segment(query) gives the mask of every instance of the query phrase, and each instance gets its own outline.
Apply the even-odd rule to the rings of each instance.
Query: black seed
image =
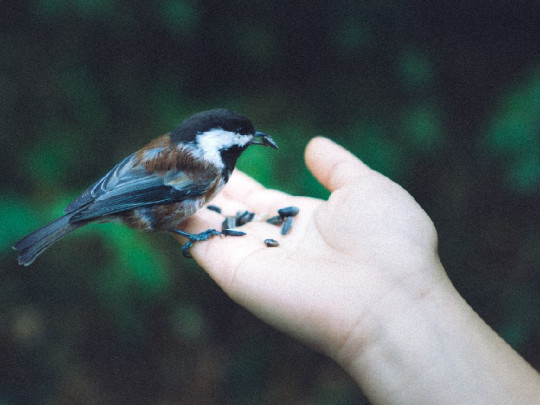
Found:
[[[274,225],[281,225],[283,222],[283,218],[280,216],[275,216],[266,220],[267,223]]]
[[[299,208],[294,206],[290,206],[278,210],[278,214],[282,217],[292,217],[296,216],[299,212]]]
[[[265,243],[267,247],[277,247],[279,246],[279,242],[273,239],[265,239],[264,242]]]
[[[281,233],[282,235],[286,235],[288,233],[292,226],[293,221],[293,217],[287,217],[283,224],[282,228],[281,229]]]
[[[236,226],[241,226],[246,224],[247,223],[252,221],[255,215],[256,214],[248,211],[243,211],[245,212],[238,212],[237,215],[236,222]]]
[[[248,214],[250,212],[246,210],[244,211],[237,211],[236,218],[239,219],[244,216]]]
[[[231,229],[224,229],[221,233],[227,236],[243,236],[247,234],[244,232]]]
[[[215,205],[210,205],[206,206],[207,209],[218,213],[221,214],[222,211],[221,208]]]
[[[236,217],[232,216],[227,216],[223,222],[222,223],[222,230],[230,229],[236,227]]]

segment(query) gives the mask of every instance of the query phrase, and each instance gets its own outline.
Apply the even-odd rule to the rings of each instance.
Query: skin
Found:
[[[448,278],[437,254],[437,233],[430,218],[407,192],[394,182],[369,168],[349,152],[326,138],[311,139],[305,151],[306,166],[322,184],[332,192],[328,201],[305,197],[295,197],[279,191],[267,189],[244,174],[236,171],[222,193],[211,203],[222,207],[224,214],[246,209],[271,216],[280,208],[293,205],[301,209],[288,236],[279,235],[279,227],[260,222],[252,222],[241,228],[248,234],[242,238],[215,237],[204,243],[196,243],[190,253],[231,298],[271,325],[310,345],[335,360],[354,378],[374,404],[507,404],[536,403],[540,397],[540,376],[476,314],[457,292]],[[219,229],[221,216],[208,210],[201,210],[182,227],[190,233],[214,227]],[[277,239],[281,245],[276,248],[267,248],[262,241],[268,238]]]

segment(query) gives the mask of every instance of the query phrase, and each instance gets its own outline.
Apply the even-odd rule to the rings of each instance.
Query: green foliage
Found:
[[[523,285],[507,292],[507,299],[508,311],[511,315],[501,329],[501,336],[511,345],[521,351],[526,345],[528,339],[540,321],[540,316],[537,309],[540,305],[540,296],[527,285]]]
[[[402,148],[396,143],[392,143],[386,136],[382,128],[372,125],[361,124],[352,128],[350,136],[355,138],[354,147],[353,151],[367,164],[374,169],[383,173],[391,178],[395,178],[404,171],[404,167],[405,161]]]
[[[35,229],[39,223],[35,213],[35,207],[30,206],[24,199],[11,195],[0,195],[0,222],[2,225],[0,228],[0,257],[8,259],[8,256],[12,257],[11,247],[18,237]]]
[[[495,116],[488,135],[489,145],[497,155],[505,159],[508,163],[507,179],[514,190],[525,193],[537,192],[540,182],[540,68],[536,68],[530,76],[515,89],[503,97],[500,113]]]
[[[240,24],[236,29],[235,41],[246,59],[254,63],[271,63],[272,59],[277,56],[277,49],[278,45],[273,35],[262,27],[254,24]]]
[[[113,266],[118,274],[118,283],[104,283],[103,288],[110,286],[114,289],[121,288],[126,284],[134,283],[141,294],[144,294],[143,298],[150,299],[157,294],[163,293],[164,289],[169,285],[169,280],[165,272],[166,264],[164,260],[155,252],[150,247],[146,238],[139,233],[124,227],[112,224],[100,225],[99,230],[107,245],[114,253],[116,260]],[[129,274],[124,274],[125,268]]]
[[[244,153],[237,166],[267,186],[291,193],[327,198],[328,193],[305,168],[303,153],[308,140],[317,135],[332,137],[376,169],[404,185],[433,218],[440,235],[439,251],[450,277],[473,307],[532,363],[538,367],[538,321],[540,246],[538,202],[540,179],[540,67],[538,63],[539,24],[532,17],[538,9],[534,1],[526,1],[511,10],[488,1],[443,3],[322,1],[296,2],[166,0],[123,2],[99,0],[8,1],[0,18],[0,136],[4,153],[0,163],[0,301],[0,318],[5,319],[0,348],[0,403],[104,402],[147,403],[189,402],[193,398],[206,398],[208,403],[366,403],[355,384],[336,366],[260,323],[232,302],[195,264],[180,257],[178,244],[166,236],[137,233],[116,224],[86,226],[50,249],[28,269],[18,268],[11,246],[18,238],[58,216],[70,201],[126,155],[198,111],[219,106],[234,109],[253,119],[257,129],[270,133],[280,146],[279,152],[255,147]]]
[[[442,125],[439,116],[432,106],[421,105],[419,106],[412,106],[403,116],[402,126],[404,135],[412,150],[421,153],[428,153],[432,152],[441,144],[443,136]]]
[[[183,340],[190,342],[195,342],[200,341],[206,337],[208,328],[207,321],[201,312],[199,307],[189,303],[185,303],[184,305],[177,305],[171,313],[170,318],[172,324],[179,336],[181,336]]]
[[[70,13],[74,13],[88,19],[97,18],[111,12],[114,2],[105,0],[76,0],[72,1],[58,0],[37,0],[35,3],[36,14],[43,17],[50,18],[59,18]]]
[[[37,145],[31,150],[26,158],[25,167],[30,179],[37,183],[53,185],[60,183],[68,171],[74,168],[77,148],[69,137],[59,131],[48,139],[44,139],[42,143]]]
[[[125,227],[112,224],[104,224],[95,228],[112,255],[113,260],[106,265],[97,281],[97,289],[102,304],[111,315],[118,331],[128,340],[140,340],[147,334],[145,317],[148,316],[140,310],[154,300],[165,294],[170,287],[170,280],[164,269],[168,267],[165,260],[156,252],[150,248],[147,237]]]
[[[199,23],[196,8],[196,6],[193,1],[177,0],[165,0],[161,2],[161,16],[168,29],[175,35],[185,35],[191,33],[198,23]]]
[[[338,42],[345,52],[354,54],[363,50],[370,45],[373,41],[372,33],[370,28],[366,22],[358,19],[349,19],[342,22],[341,27],[337,30]]]
[[[422,54],[416,50],[407,49],[403,52],[398,62],[399,72],[406,86],[411,89],[424,89],[428,88],[432,81],[432,76],[433,74],[431,65],[425,55]]]

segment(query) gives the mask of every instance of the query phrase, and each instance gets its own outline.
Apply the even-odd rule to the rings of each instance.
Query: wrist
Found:
[[[389,296],[378,305],[366,320],[367,330],[358,329],[351,335],[336,357],[337,361],[348,371],[374,403],[526,403],[540,394],[540,381],[536,372],[481,320],[448,281],[435,284],[423,294],[401,290]]]
[[[341,364],[345,365],[346,369],[357,381],[372,400],[393,398],[388,403],[406,403],[405,398],[415,398],[410,403],[435,403],[432,398],[419,398],[416,393],[425,394],[425,386],[440,388],[444,386],[443,382],[448,378],[444,363],[438,359],[444,349],[439,346],[445,320],[452,321],[456,304],[454,294],[448,294],[442,290],[431,291],[424,297],[400,290],[390,296],[371,314],[372,320],[369,335],[364,335],[361,343],[352,339],[350,348],[342,353],[350,355],[348,359],[342,358]],[[435,315],[432,308],[443,309]]]

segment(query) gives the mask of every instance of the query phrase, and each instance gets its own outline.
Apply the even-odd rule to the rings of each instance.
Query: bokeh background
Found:
[[[428,212],[439,230],[441,259],[458,290],[481,316],[537,369],[540,365],[540,6],[538,1],[457,0],[448,2],[319,0],[297,1],[168,0],[123,2],[116,0],[2,0],[0,12],[0,300],[0,404],[85,404],[100,403],[339,404],[368,403],[348,376],[331,361],[270,328],[230,301],[193,261],[182,259],[178,246],[169,235],[144,235],[116,225],[90,225],[52,247],[29,268],[18,267],[11,244],[23,235],[59,215],[66,204],[120,160],[156,136],[169,131],[194,112],[222,106],[244,113],[281,145],[277,154],[256,147],[245,153],[238,166],[268,186],[292,193],[326,198],[328,194],[303,167],[303,147],[312,136],[321,134],[337,140],[370,165],[404,186]]]

